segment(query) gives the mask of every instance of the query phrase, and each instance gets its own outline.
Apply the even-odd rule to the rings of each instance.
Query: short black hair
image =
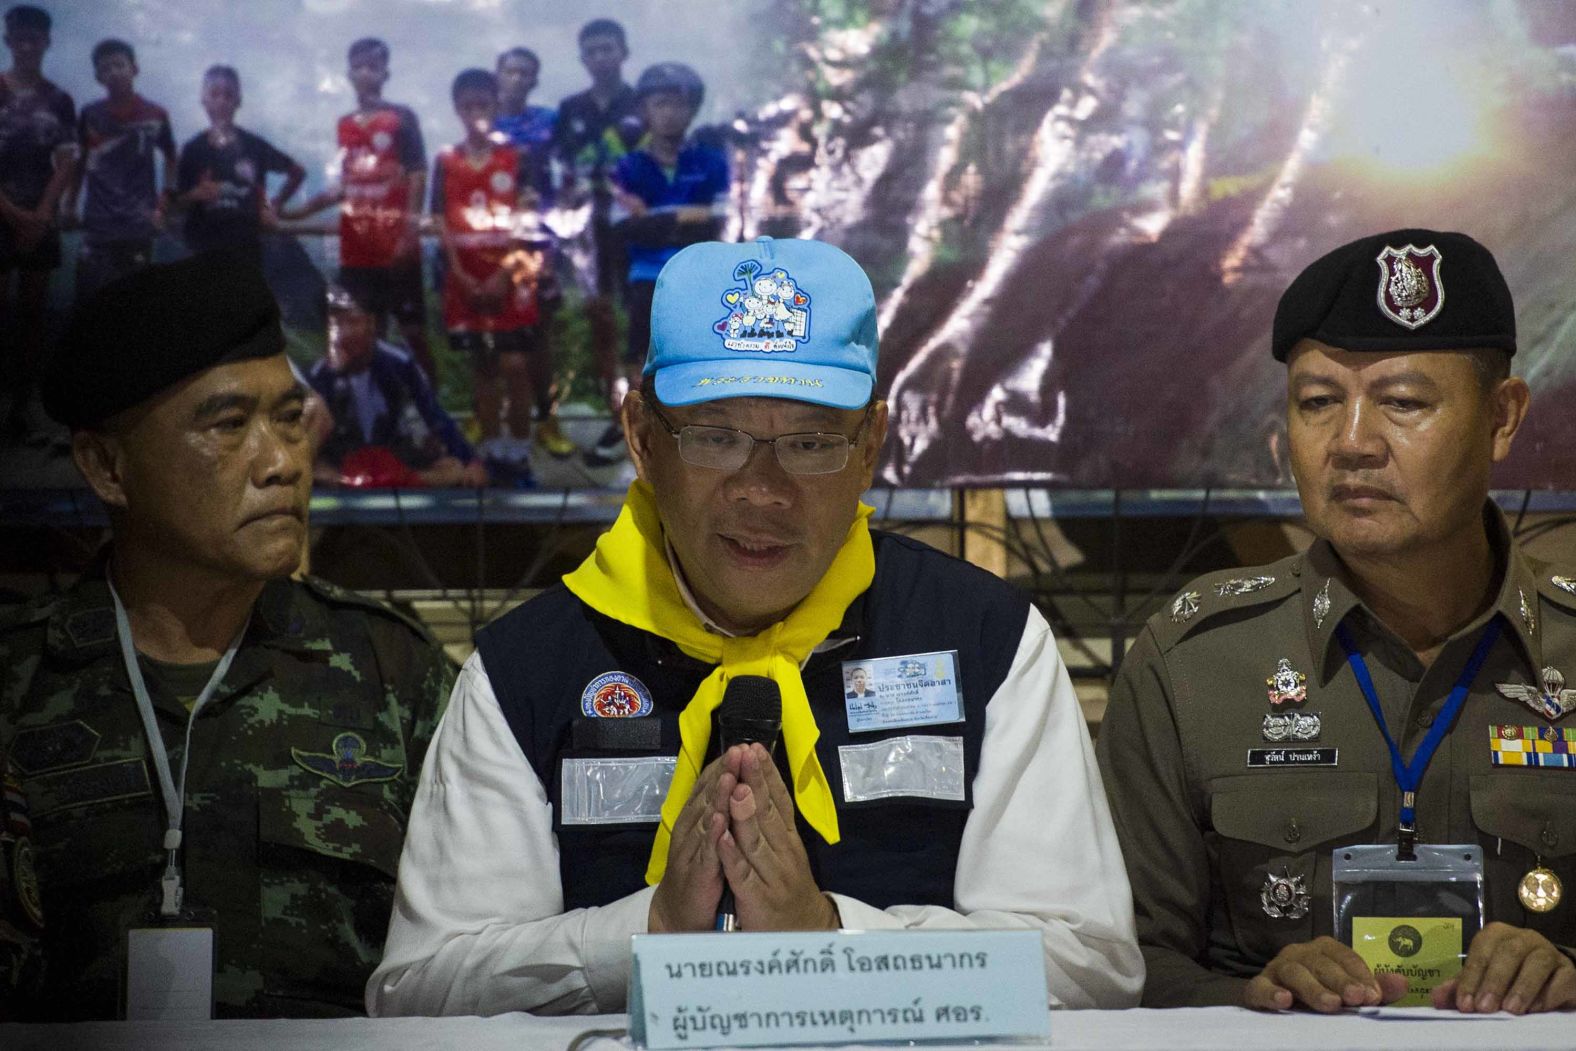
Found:
[[[135,51],[129,43],[117,38],[107,38],[97,43],[91,51],[91,63],[96,72],[101,61],[116,54],[124,54],[134,65],[136,61]]]
[[[238,72],[233,66],[222,64],[213,64],[203,73],[203,80],[214,79],[228,79],[238,94],[241,90],[241,84]]]
[[[498,82],[494,73],[478,68],[468,68],[457,74],[451,86],[451,99],[457,102],[463,92],[480,91],[496,97],[498,93]]]
[[[602,36],[610,36],[616,38],[621,47],[627,51],[628,47],[624,27],[618,22],[608,18],[597,18],[584,24],[578,34],[578,43],[582,45],[591,37]]]
[[[517,46],[507,49],[497,57],[497,65],[500,69],[504,62],[511,57],[519,58],[529,61],[540,71],[541,63],[537,54],[531,49],[521,46]]]
[[[354,41],[347,50],[347,62],[353,64],[361,56],[368,53],[374,53],[378,55],[386,62],[390,59],[390,50],[388,46],[383,40],[373,37],[364,37]]]
[[[36,6],[21,3],[8,9],[4,17],[6,31],[30,31],[49,33],[52,27],[52,19],[48,12]]]
[[[1467,352],[1475,371],[1481,388],[1485,395],[1491,393],[1499,383],[1508,378],[1511,373],[1510,362],[1511,356],[1509,352],[1498,348],[1484,348]]]

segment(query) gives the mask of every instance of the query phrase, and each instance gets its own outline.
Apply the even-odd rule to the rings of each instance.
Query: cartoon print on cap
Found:
[[[724,346],[731,350],[763,352],[792,351],[809,338],[810,312],[810,296],[798,287],[793,277],[781,267],[764,274],[759,260],[742,261],[733,271],[733,280],[741,282],[741,287],[728,289],[721,297],[730,314],[714,323],[713,330],[723,338]]]

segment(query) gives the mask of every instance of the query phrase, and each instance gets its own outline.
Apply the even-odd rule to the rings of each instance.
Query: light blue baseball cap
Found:
[[[870,400],[876,376],[878,341],[874,295],[867,275],[851,257],[830,244],[811,240],[762,238],[746,243],[702,242],[685,247],[667,262],[657,278],[652,305],[651,341],[643,374],[654,377],[656,396],[663,404],[679,406],[732,397],[776,397],[847,409],[863,408]]]

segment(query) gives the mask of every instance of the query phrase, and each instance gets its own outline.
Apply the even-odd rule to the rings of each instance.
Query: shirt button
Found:
[[[1298,821],[1294,818],[1287,823],[1283,833],[1285,841],[1289,844],[1295,844],[1301,839],[1302,833]]]
[[[1558,833],[1554,828],[1552,823],[1546,824],[1540,836],[1540,841],[1547,847],[1551,849],[1555,848],[1558,844],[1560,838]]]
[[[1432,726],[1434,719],[1434,715],[1430,712],[1425,711],[1417,717],[1416,724],[1419,728],[1426,729]]]

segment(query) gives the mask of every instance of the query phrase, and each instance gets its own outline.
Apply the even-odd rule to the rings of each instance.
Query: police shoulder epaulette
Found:
[[[377,614],[401,624],[413,631],[424,641],[435,644],[433,637],[425,625],[415,618],[381,601],[364,595],[321,578],[309,574],[300,578],[303,585],[314,595],[329,605],[359,609]]]
[[[1536,577],[1538,590],[1543,599],[1569,612],[1576,613],[1576,565],[1555,563],[1545,563],[1540,560],[1528,559]]]
[[[1226,613],[1281,601],[1299,591],[1302,555],[1294,555],[1270,565],[1212,572],[1194,579],[1177,592],[1148,622],[1162,650],[1173,647],[1185,637]]]

